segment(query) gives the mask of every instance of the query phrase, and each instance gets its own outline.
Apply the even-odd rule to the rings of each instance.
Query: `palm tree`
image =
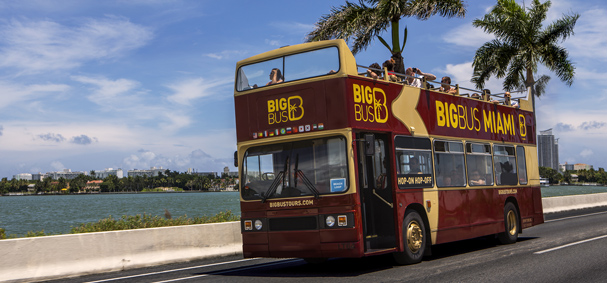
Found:
[[[536,81],[534,77],[539,63],[543,64],[569,86],[573,83],[575,68],[569,59],[567,50],[557,44],[574,34],[573,29],[580,14],[566,15],[542,29],[542,24],[551,5],[550,0],[542,3],[537,0],[533,0],[530,8],[521,7],[513,0],[499,0],[492,10],[481,19],[473,20],[473,26],[482,28],[485,32],[494,34],[496,39],[486,43],[476,51],[473,63],[474,73],[471,81],[476,84],[477,88],[482,89],[486,81],[492,76],[499,78],[504,78],[503,86],[506,91],[516,89],[523,85],[526,89],[530,87],[534,98],[542,93],[549,77],[543,76]]]
[[[438,14],[444,17],[461,17],[465,16],[466,11],[462,0],[359,0],[358,4],[347,1],[345,5],[338,7],[333,7],[330,14],[325,15],[317,22],[314,30],[307,35],[307,42],[339,38],[349,41],[353,39],[352,52],[355,54],[369,46],[372,40],[376,37],[390,50],[392,57],[396,62],[395,71],[404,73],[404,65],[402,53],[407,37],[407,31],[405,27],[403,44],[401,49],[399,36],[400,32],[399,23],[402,17],[415,17],[420,20],[426,20],[433,15]],[[391,26],[392,47],[379,35],[387,29]]]

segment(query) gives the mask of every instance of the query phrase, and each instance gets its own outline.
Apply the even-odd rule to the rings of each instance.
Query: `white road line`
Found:
[[[225,271],[213,272],[208,273],[199,275],[191,276],[180,278],[171,279],[163,281],[158,281],[152,283],[163,283],[174,282],[198,278],[206,277],[212,275],[217,275],[221,274],[234,272],[248,270],[250,269],[266,267],[271,266],[288,263],[296,261],[299,261],[299,259],[292,259],[294,260],[289,260],[271,263],[258,265],[250,267],[246,267],[233,269]]]
[[[576,242],[560,246],[545,250],[536,252],[533,254],[541,254],[557,250],[571,246],[580,244],[592,241],[597,240],[604,238],[607,238],[607,235],[602,235],[604,236],[601,236],[589,239]]]
[[[247,261],[261,259],[259,258],[252,258],[250,259],[235,260],[233,261],[225,262],[210,264],[197,266],[182,268],[170,270],[156,272],[150,273],[141,274],[129,276],[120,277],[88,282],[86,283],[96,283],[113,281],[132,278],[142,277],[147,276],[167,273],[186,270],[193,269],[222,265]]]
[[[558,221],[571,219],[583,217],[597,215],[602,214],[606,214],[607,212],[596,212],[598,213],[594,213],[582,215],[577,216],[567,217],[556,219],[544,221],[546,223]]]

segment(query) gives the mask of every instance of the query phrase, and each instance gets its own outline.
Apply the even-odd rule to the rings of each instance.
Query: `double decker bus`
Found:
[[[523,229],[543,223],[543,217],[537,157],[533,106],[530,91],[515,99],[519,105],[512,106],[509,97],[484,92],[481,98],[456,86],[457,94],[444,93],[423,79],[422,89],[403,83],[404,74],[395,81],[365,77],[366,67],[359,66],[344,40],[331,40],[284,47],[248,58],[237,63],[234,95],[237,138],[235,165],[239,168],[242,236],[244,257],[294,257],[316,262],[332,257],[359,257],[391,253],[399,264],[418,263],[433,245],[494,234],[504,244],[514,243]],[[389,78],[388,70],[383,70],[384,77]]]

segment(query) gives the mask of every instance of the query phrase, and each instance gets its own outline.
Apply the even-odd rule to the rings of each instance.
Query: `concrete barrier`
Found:
[[[603,206],[607,206],[607,193],[598,193],[596,194],[575,195],[569,196],[552,197],[546,198],[542,198],[542,201],[544,213],[550,213],[554,212],[571,210],[594,207]]]
[[[240,222],[221,223],[167,227],[105,232],[0,240],[0,281],[19,282],[67,277],[71,276],[123,270],[133,268],[213,257],[242,254],[242,240],[240,232]]]
[[[181,226],[92,233],[0,240],[0,281],[23,282],[123,270],[133,268],[214,257],[242,254],[242,240],[240,232],[240,222],[221,223]],[[601,206],[607,206],[607,193],[544,198],[542,202],[545,213]]]

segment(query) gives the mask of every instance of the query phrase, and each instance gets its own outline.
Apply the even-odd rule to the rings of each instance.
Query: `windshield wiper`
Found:
[[[286,176],[285,172],[287,172],[287,168],[289,160],[289,159],[288,155],[285,161],[284,170],[279,172],[277,177],[276,177],[271,185],[265,195],[262,194],[262,203],[264,203],[269,197],[273,195],[278,187],[278,186],[282,181],[283,189],[285,186],[285,176]]]
[[[298,178],[297,177],[301,178],[304,183],[310,192],[312,192],[317,200],[320,196],[320,195],[318,191],[301,170],[298,170],[298,164],[299,154],[296,154],[296,159],[294,171],[294,185],[295,189],[297,186],[297,182]]]
[[[320,196],[320,195],[318,191],[315,187],[304,174],[303,171],[299,170],[296,170],[295,172],[296,176],[297,176],[302,179],[303,182],[306,186],[310,192],[312,192],[317,200]]]

